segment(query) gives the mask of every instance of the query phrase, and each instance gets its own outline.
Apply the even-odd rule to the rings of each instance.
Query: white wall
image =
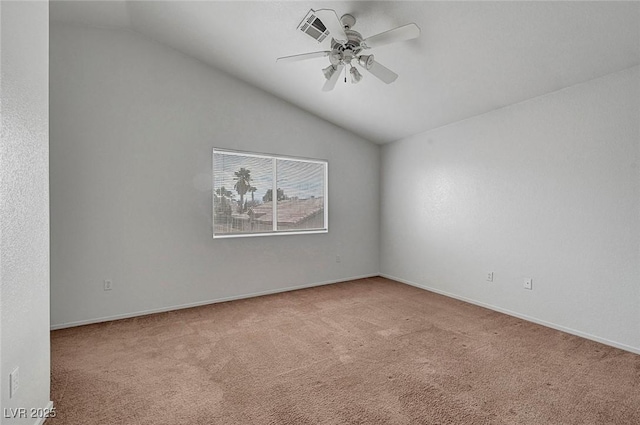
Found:
[[[50,358],[49,351],[49,241],[48,94],[48,2],[5,2],[1,4],[0,27],[0,99],[1,103],[0,186],[0,322],[2,327],[0,337],[0,422],[13,425],[37,423],[35,418],[5,419],[5,409],[26,408],[46,408],[49,402]],[[18,366],[20,388],[13,398],[9,399],[9,374]]]
[[[379,147],[182,54],[130,32],[52,24],[50,41],[51,131],[52,327],[61,327],[96,320],[307,285],[379,274]],[[329,234],[212,240],[211,154],[214,147],[325,159],[329,161]],[[103,292],[103,279],[113,279],[114,291]]]
[[[382,153],[381,268],[383,275],[485,305],[640,353],[640,71],[637,67],[386,145]],[[523,280],[529,277],[534,278],[534,290],[523,290]],[[495,271],[495,281],[489,284],[484,278],[488,271]]]

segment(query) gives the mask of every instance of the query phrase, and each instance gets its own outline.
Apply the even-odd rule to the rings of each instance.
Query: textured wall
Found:
[[[379,147],[173,50],[128,32],[53,25],[51,33],[51,204],[52,236],[52,325],[56,327],[86,321],[264,292],[378,273]],[[329,161],[329,234],[212,240],[211,155],[214,147],[325,159]],[[114,291],[103,292],[103,279],[113,279]]]
[[[2,2],[0,20],[1,41],[0,56],[1,66],[0,89],[1,105],[0,188],[0,319],[1,324],[0,349],[1,405],[3,409],[18,408],[45,408],[49,401],[49,212],[48,125],[48,2]],[[9,399],[8,375],[19,366],[20,388],[15,397]],[[14,425],[36,423],[33,418],[11,420],[2,418],[3,423]],[[2,409],[0,416],[5,416]]]
[[[393,143],[382,150],[381,270],[386,275],[506,311],[640,352],[640,68],[630,69]],[[524,278],[534,278],[534,291],[523,290]],[[495,282],[489,283],[484,279],[488,271],[495,271]]]

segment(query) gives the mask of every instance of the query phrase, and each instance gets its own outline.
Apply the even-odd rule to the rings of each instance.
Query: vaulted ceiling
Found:
[[[640,64],[640,2],[429,2],[409,1],[289,2],[149,1],[59,1],[51,1],[50,14],[52,23],[67,23],[132,30],[181,51],[376,143],[386,143],[483,113]],[[325,80],[321,70],[330,63],[326,57],[288,64],[276,63],[276,57],[329,49],[329,40],[320,44],[296,28],[309,9],[333,8],[339,15],[350,13],[358,20],[353,28],[366,37],[413,21],[422,29],[421,38],[371,49],[377,61],[399,74],[396,82],[387,85],[363,71],[364,79],[358,84],[340,82],[332,92],[321,92]]]

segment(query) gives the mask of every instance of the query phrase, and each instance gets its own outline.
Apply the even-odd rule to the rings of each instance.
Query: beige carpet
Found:
[[[52,332],[52,397],[59,415],[46,425],[79,425],[310,424],[640,424],[640,356],[603,345],[382,278],[372,278],[292,292]]]

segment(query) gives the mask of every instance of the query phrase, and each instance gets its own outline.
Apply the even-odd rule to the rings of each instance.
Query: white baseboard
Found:
[[[332,284],[354,280],[380,276],[378,273],[370,274],[335,280],[319,282],[308,284],[257,292],[202,301],[147,310],[133,312],[78,321],[50,325],[50,330],[56,330],[116,320],[141,316],[158,313],[183,309],[224,302],[261,296],[302,289]]]
[[[523,314],[468,298],[444,291],[428,286],[386,274],[381,273],[380,276],[425,290],[473,304],[528,321],[554,329],[617,348],[637,354],[640,354],[640,348],[631,346],[614,341],[599,337],[580,331]]]
[[[44,424],[44,423],[47,418],[43,418],[45,417],[41,418],[38,418],[34,424],[35,425],[40,425]],[[44,410],[47,411],[51,411],[53,408],[53,401],[49,401],[47,405]]]

